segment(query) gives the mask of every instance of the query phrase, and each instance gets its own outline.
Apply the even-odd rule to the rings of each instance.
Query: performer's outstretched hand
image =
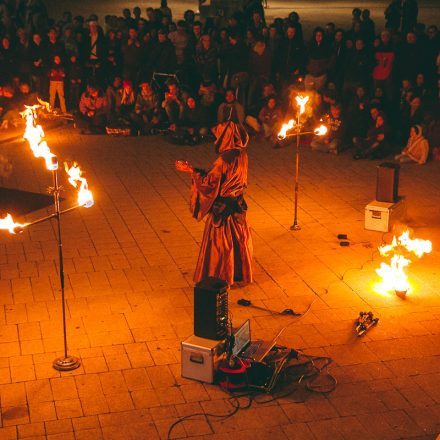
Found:
[[[189,173],[193,173],[194,171],[193,167],[186,161],[182,161],[178,160],[175,162],[175,166],[177,170],[182,172]]]

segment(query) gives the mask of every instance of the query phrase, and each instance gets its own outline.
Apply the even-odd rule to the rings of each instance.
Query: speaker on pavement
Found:
[[[376,200],[382,202],[394,203],[398,201],[399,172],[400,166],[396,163],[388,163],[387,162],[380,164],[377,168],[376,196]]]
[[[220,340],[225,338],[228,332],[228,285],[225,281],[212,277],[208,277],[197,283],[194,289],[194,334],[198,337],[215,340]]]

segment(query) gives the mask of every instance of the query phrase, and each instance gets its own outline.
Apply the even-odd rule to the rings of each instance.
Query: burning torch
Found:
[[[300,136],[308,134],[314,134],[321,137],[327,133],[327,128],[325,125],[321,125],[312,131],[301,131],[303,128],[303,124],[300,120],[301,115],[305,113],[306,104],[309,100],[309,96],[304,96],[298,95],[296,98],[297,108],[298,106],[297,115],[297,119],[292,119],[282,125],[280,132],[278,134],[278,139],[282,140],[288,137],[296,136],[296,157],[295,180],[295,190],[294,213],[294,218],[293,225],[289,228],[292,230],[301,230],[297,220],[298,202],[299,178],[299,152]]]
[[[67,341],[65,299],[65,290],[63,256],[61,229],[61,215],[74,210],[80,207],[90,208],[94,202],[92,193],[88,188],[87,180],[83,177],[82,172],[76,163],[69,167],[66,163],[65,167],[68,177],[69,183],[73,186],[78,189],[77,198],[77,204],[65,210],[60,210],[60,193],[63,188],[59,185],[58,174],[58,170],[59,166],[57,158],[51,151],[44,137],[44,132],[41,126],[36,123],[37,111],[41,108],[48,110],[48,104],[41,101],[39,105],[29,106],[25,106],[25,110],[21,113],[26,122],[26,129],[23,137],[29,142],[29,145],[35,157],[42,157],[45,161],[47,170],[52,171],[53,187],[49,188],[49,193],[53,195],[54,201],[54,213],[29,223],[16,223],[10,214],[7,214],[5,218],[0,219],[0,229],[8,230],[12,234],[22,232],[27,227],[55,218],[57,222],[57,233],[59,260],[59,271],[62,305],[63,334],[64,340],[64,356],[54,359],[53,366],[56,370],[63,371],[70,371],[80,367],[80,360],[73,356],[68,356]]]

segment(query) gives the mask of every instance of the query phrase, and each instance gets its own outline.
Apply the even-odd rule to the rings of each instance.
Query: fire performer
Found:
[[[215,277],[226,281],[229,285],[242,286],[252,282],[252,242],[250,228],[246,219],[247,206],[243,196],[247,183],[248,158],[246,150],[249,137],[243,127],[231,121],[218,124],[213,130],[216,140],[216,151],[219,155],[209,172],[194,168],[185,161],[176,161],[176,170],[192,174],[192,184],[190,208],[194,218],[199,221],[207,216],[204,232],[194,278],[196,283],[209,276]]]

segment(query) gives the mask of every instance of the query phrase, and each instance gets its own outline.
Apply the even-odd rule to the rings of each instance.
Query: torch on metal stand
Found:
[[[54,198],[55,215],[57,226],[58,253],[59,255],[59,272],[61,293],[62,309],[63,336],[64,342],[64,356],[55,359],[53,363],[54,368],[59,371],[70,371],[80,367],[80,360],[73,356],[68,356],[67,341],[66,316],[65,303],[65,282],[64,278],[63,255],[61,228],[61,215],[59,199],[62,187],[59,186],[58,179],[57,168],[52,171],[53,177],[53,188],[49,189],[52,193]]]
[[[298,108],[296,122],[293,118],[283,125],[278,135],[278,139],[282,140],[288,137],[296,136],[295,173],[295,184],[294,207],[294,220],[290,230],[296,231],[301,229],[298,223],[298,204],[299,182],[300,139],[300,136],[310,134],[314,134],[321,137],[327,133],[327,128],[324,124],[312,131],[306,131],[302,132],[303,126],[300,120],[300,116],[305,112],[305,106],[310,97],[297,96],[296,100]]]
[[[299,129],[296,134],[296,156],[295,179],[295,185],[294,208],[294,220],[292,226],[289,228],[292,230],[299,230],[302,228],[298,225],[297,216],[298,202],[299,180],[299,156],[300,136]],[[300,127],[300,118],[298,113],[297,124],[298,130]]]
[[[69,183],[78,190],[77,195],[78,203],[75,205],[62,211],[60,209],[60,192],[62,188],[59,184],[58,179],[58,162],[57,158],[51,151],[46,141],[43,129],[36,121],[37,115],[37,110],[46,109],[49,113],[50,109],[49,104],[39,100],[39,104],[34,106],[25,106],[25,110],[21,114],[26,121],[26,129],[23,137],[29,142],[29,145],[35,157],[40,157],[45,159],[47,170],[52,171],[53,181],[53,187],[49,189],[49,193],[53,195],[54,201],[55,212],[32,222],[23,224],[15,223],[11,215],[7,214],[5,218],[0,218],[0,230],[7,230],[12,234],[23,232],[24,228],[55,218],[57,222],[57,235],[59,255],[59,270],[62,304],[63,335],[64,343],[64,356],[55,359],[52,366],[59,371],[68,371],[76,369],[80,366],[80,362],[78,358],[68,355],[67,346],[65,291],[61,226],[61,215],[81,207],[90,208],[94,203],[92,192],[88,188],[87,180],[82,175],[82,171],[75,161],[70,168],[65,162],[65,169],[68,176]]]

